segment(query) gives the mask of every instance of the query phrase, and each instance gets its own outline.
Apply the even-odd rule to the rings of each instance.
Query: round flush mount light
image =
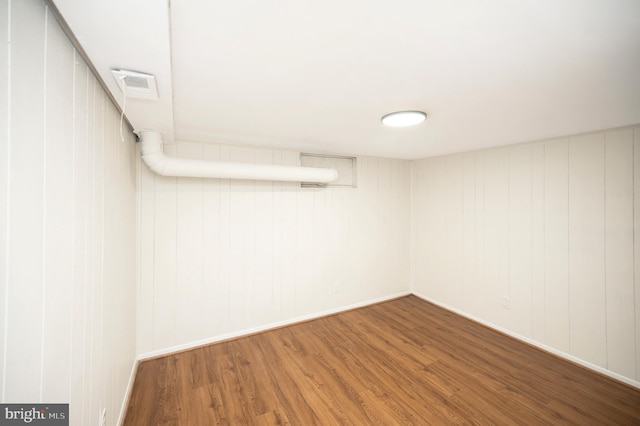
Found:
[[[416,125],[424,121],[427,117],[426,113],[419,111],[397,111],[384,115],[381,120],[384,125],[391,127],[404,127]]]

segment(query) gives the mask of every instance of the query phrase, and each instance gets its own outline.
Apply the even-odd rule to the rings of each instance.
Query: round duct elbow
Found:
[[[162,137],[160,133],[151,131],[141,131],[139,134],[142,146],[141,157],[150,169],[159,175],[179,177],[212,178],[254,180],[284,181],[303,182],[325,184],[330,183],[338,179],[338,173],[335,169],[293,166],[285,166],[262,164],[196,160],[171,157],[164,154],[162,146]]]

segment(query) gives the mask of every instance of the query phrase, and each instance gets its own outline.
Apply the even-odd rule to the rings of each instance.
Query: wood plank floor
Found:
[[[275,330],[212,345],[140,363],[124,425],[171,425],[256,424],[265,425],[286,424],[299,425],[328,424],[381,425],[410,424],[511,424],[640,425],[640,391],[548,354],[444,310],[413,296],[403,298]]]

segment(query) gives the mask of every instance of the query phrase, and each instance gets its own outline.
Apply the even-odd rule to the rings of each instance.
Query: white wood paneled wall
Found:
[[[97,424],[100,410],[106,407],[108,424],[114,424],[119,415],[135,359],[136,208],[135,187],[135,143],[129,131],[123,143],[119,136],[119,115],[42,0],[1,0],[0,5],[0,180],[0,398],[1,402],[70,403],[70,424]]]
[[[640,381],[640,275],[639,234],[640,222],[640,130],[637,126],[455,155],[420,160],[412,163],[412,291],[489,323],[635,381]]]
[[[138,322],[138,352],[143,354],[279,323],[371,300],[409,292],[409,200],[410,170],[408,161],[375,158],[358,158],[358,188],[301,189],[299,183],[236,181],[221,179],[168,178],[155,175],[139,162],[140,240],[140,276]],[[298,152],[222,145],[181,142],[164,148],[168,154],[188,158],[293,165],[298,165]]]

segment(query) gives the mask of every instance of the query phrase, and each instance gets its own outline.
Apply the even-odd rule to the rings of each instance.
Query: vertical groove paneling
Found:
[[[121,408],[135,356],[135,330],[130,326],[135,320],[135,192],[133,135],[128,131],[124,143],[118,137],[118,113],[41,0],[22,0],[4,3],[0,16],[3,47],[0,53],[0,91],[6,101],[0,108],[0,170],[0,236],[3,242],[0,250],[2,319],[0,323],[2,347],[2,402],[69,402],[71,424],[95,424],[101,410],[106,407],[108,422],[115,423]]]
[[[460,303],[464,308],[468,312],[472,311],[476,300],[473,296],[476,279],[476,251],[477,247],[476,242],[476,209],[477,205],[476,200],[476,155],[473,153],[463,155],[463,180],[463,246],[461,252],[463,257],[461,267],[463,278],[462,291]]]
[[[569,179],[568,175],[569,153],[568,139],[545,142],[545,160],[544,178],[545,198],[544,213],[545,239],[544,243],[545,259],[545,317],[544,322],[545,338],[544,343],[570,354],[569,285],[569,227]]]
[[[509,295],[509,230],[507,225],[509,220],[508,189],[508,149],[497,149],[485,152],[484,211],[484,225],[485,230],[484,237],[484,283],[485,289],[490,297],[485,299],[483,306],[483,315],[491,322],[501,326],[507,326],[508,318],[507,311],[501,309],[501,297]]]
[[[311,305],[315,307],[311,308],[316,312],[325,310],[330,306],[329,299],[330,294],[326,291],[327,285],[322,285],[322,283],[328,283],[327,278],[327,270],[329,267],[329,258],[330,254],[327,249],[331,244],[327,237],[326,218],[326,197],[327,191],[313,191],[313,212],[312,210],[313,222],[312,229],[314,233],[312,240],[311,253],[313,261],[312,264],[313,283],[309,293],[312,298]],[[323,238],[317,238],[317,235],[323,235]],[[372,211],[375,215],[378,211]],[[375,287],[375,283],[371,284]]]
[[[295,278],[295,285],[293,289],[294,299],[295,315],[300,316],[307,306],[315,304],[313,284],[313,270],[314,264],[313,260],[314,250],[314,226],[313,217],[314,197],[313,190],[310,191],[296,192],[296,212],[295,245],[296,249],[295,264],[296,273]],[[361,270],[358,266],[357,271]]]
[[[475,265],[475,271],[476,281],[473,287],[473,293],[469,297],[476,300],[470,311],[472,314],[480,316],[484,309],[487,297],[486,293],[483,289],[485,284],[485,273],[486,265],[484,261],[486,257],[485,246],[485,237],[486,231],[484,226],[485,216],[485,175],[486,165],[484,152],[475,153],[476,184],[475,191],[476,195],[475,200],[476,207],[475,210],[476,214],[475,219],[475,233],[476,239],[475,244],[476,248]]]
[[[255,182],[255,208],[260,210],[261,214],[256,216],[255,231],[255,266],[254,275],[255,293],[253,309],[255,323],[273,323],[273,314],[272,310],[273,302],[273,265],[274,261],[273,242],[274,226],[273,228],[274,215],[273,192],[274,182],[265,181],[263,182]],[[265,164],[273,164],[273,151],[269,149],[256,149],[255,156],[255,162]]]
[[[447,171],[445,205],[449,207],[445,215],[446,231],[446,246],[447,257],[443,263],[446,270],[444,274],[446,278],[444,282],[445,287],[452,289],[447,291],[446,300],[454,299],[458,296],[451,290],[455,287],[453,283],[458,283],[463,282],[464,278],[463,270],[459,266],[462,261],[462,253],[461,249],[464,245],[463,201],[464,187],[464,174],[463,170],[464,164],[464,159],[462,155],[455,155],[450,157],[445,165]]]
[[[406,165],[405,161],[397,159],[393,161],[391,193],[392,215],[391,219],[393,226],[393,246],[396,247],[396,255],[395,276],[397,280],[394,287],[397,292],[404,291],[408,282],[410,286],[411,272],[411,244],[407,236],[411,235],[410,228],[411,224],[410,209],[411,170],[410,165]],[[407,182],[409,186],[406,195],[402,192],[398,191],[397,182]],[[405,220],[397,220],[404,215]]]
[[[636,272],[640,264],[637,246],[639,240],[637,228],[639,191],[640,133],[637,126],[468,153],[461,168],[457,162],[458,154],[412,162],[411,226],[412,230],[412,290],[487,322],[630,379],[637,380],[640,361],[640,287]],[[459,204],[458,193],[462,195],[464,239],[460,240],[454,232]],[[452,278],[450,264],[465,270],[462,278]],[[510,307],[501,303],[503,296],[510,297]],[[468,258],[472,255],[475,261],[472,267]],[[456,183],[460,178],[464,182],[461,188]]]
[[[397,159],[393,161],[393,172],[391,178],[391,198],[392,212],[391,221],[393,225],[393,242],[394,252],[396,256],[394,279],[394,292],[398,292],[405,291],[408,282],[410,286],[411,274],[411,245],[407,236],[411,236],[411,212],[410,208],[411,194],[411,166],[405,161]],[[409,187],[407,191],[398,191],[398,185],[403,183],[408,183]]]
[[[8,315],[8,292],[10,221],[9,208],[11,167],[10,158],[10,109],[11,97],[9,80],[10,70],[10,13],[11,1],[7,1],[0,6],[0,114],[0,384],[0,401],[5,401],[6,381],[6,322]]]
[[[633,203],[634,227],[633,241],[634,259],[634,294],[635,334],[635,363],[636,367],[635,376],[636,380],[640,381],[640,126],[633,127],[633,157],[634,161],[633,176],[633,191],[634,196]]]
[[[509,193],[508,221],[509,255],[509,292],[511,308],[509,322],[509,328],[526,337],[532,337],[532,290],[533,284],[531,280],[532,233],[532,165],[531,144],[513,146],[508,149],[509,159],[509,175],[508,179]]]
[[[89,189],[88,175],[89,169],[88,126],[88,70],[86,64],[80,60],[75,50],[72,60],[73,74],[73,116],[72,120],[73,132],[73,211],[72,215],[73,229],[73,278],[71,323],[72,321],[71,354],[69,361],[71,372],[69,390],[70,418],[85,420],[85,403],[89,400],[86,394],[87,390],[86,364],[87,360],[88,335],[86,325],[88,321],[87,312],[88,278],[88,253]],[[72,368],[79,365],[83,368]]]
[[[434,197],[431,202],[435,208],[431,211],[433,214],[433,226],[435,224],[434,239],[441,242],[440,247],[434,247],[434,255],[431,267],[435,279],[432,290],[438,294],[440,298],[445,298],[447,292],[452,290],[445,285],[447,279],[445,263],[446,261],[446,254],[443,249],[447,243],[446,227],[447,219],[446,215],[447,211],[446,208],[439,208],[439,206],[446,207],[447,175],[444,163],[440,162],[436,164],[436,172],[433,176],[432,185],[432,189],[434,193]]]
[[[426,160],[415,160],[410,163],[410,184],[411,188],[410,201],[411,208],[410,213],[411,228],[410,237],[410,279],[412,283],[417,282],[425,283],[429,281],[425,275],[427,268],[414,268],[418,261],[414,254],[420,253],[423,258],[427,259],[425,242],[427,239],[426,232],[428,228],[426,225],[428,211],[426,207],[427,199],[427,193],[425,189],[427,184],[426,171],[429,170],[425,166]],[[420,221],[415,220],[414,215],[419,212],[422,216]]]
[[[176,334],[195,340],[202,334],[203,316],[202,292],[203,286],[203,232],[204,226],[203,203],[204,197],[203,179],[193,178],[177,178],[176,210],[177,226],[176,233],[177,237],[176,242],[176,312],[182,313],[176,316]],[[191,158],[202,160],[203,156],[203,149],[201,144],[180,144],[177,151],[178,157]]]
[[[105,140],[105,95],[98,90],[97,83],[94,79],[93,84],[96,91],[95,100],[95,118],[93,130],[95,147],[95,153],[93,167],[93,191],[94,195],[93,204],[94,211],[93,224],[94,240],[103,241],[105,236],[104,227],[104,161],[105,151],[104,146]],[[105,341],[104,322],[104,308],[103,303],[105,294],[104,287],[106,283],[104,259],[105,245],[94,245],[93,250],[94,259],[93,272],[93,297],[91,303],[91,315],[92,333],[95,339],[93,344],[99,344]],[[92,386],[92,397],[90,411],[95,414],[106,402],[106,369],[105,354],[101,352],[93,352],[91,365],[93,377]]]
[[[42,279],[41,296],[42,306],[41,317],[42,321],[41,325],[40,372],[40,388],[38,401],[43,402],[43,398],[45,367],[45,340],[47,337],[45,331],[47,318],[46,314],[47,302],[47,286],[49,277],[48,274],[47,262],[49,258],[47,253],[48,245],[48,223],[49,215],[48,210],[49,206],[48,191],[48,171],[49,165],[48,150],[49,146],[47,138],[49,136],[47,133],[47,84],[48,32],[48,25],[49,21],[48,6],[45,5],[44,23],[43,68],[43,125],[44,129],[43,150],[43,177],[42,188],[43,195],[42,204],[42,233],[43,246],[41,258],[42,268]]]
[[[46,180],[45,202],[47,206],[45,221],[45,277],[44,308],[45,317],[43,335],[43,388],[42,397],[44,401],[50,401],[55,398],[68,399],[70,372],[70,346],[58,343],[70,341],[72,331],[70,302],[73,296],[73,281],[69,282],[69,278],[74,276],[73,265],[74,252],[73,175],[74,160],[73,143],[73,115],[68,113],[73,110],[74,51],[67,41],[66,37],[49,11],[47,30],[47,50],[55,53],[46,56],[46,115],[45,138],[47,147],[46,152]]]
[[[620,130],[607,132],[605,144],[605,217],[606,239],[605,251],[606,265],[606,310],[607,368],[628,377],[635,377],[635,329],[628,326],[634,323],[633,240],[633,128],[628,128]]]
[[[392,161],[378,159],[377,186],[377,190],[378,198],[383,201],[376,206],[378,213],[377,223],[380,228],[381,236],[384,241],[394,242],[391,233],[393,229],[392,225],[391,210],[392,201],[391,196],[392,192],[391,185],[391,175]],[[377,280],[373,280],[376,284],[376,293],[381,297],[386,294],[385,281],[390,283],[400,278],[395,268],[387,268],[382,271],[382,276]],[[386,258],[386,249],[383,245],[375,244],[376,252],[376,264],[382,264]],[[327,222],[326,229],[329,230],[332,217],[326,217]],[[325,192],[327,198],[331,198],[334,192]],[[328,252],[335,256],[336,252]],[[335,242],[330,246],[337,246]]]
[[[531,262],[530,269],[532,321],[532,338],[537,341],[545,342],[545,280],[545,180],[544,167],[545,145],[541,143],[536,143],[531,145],[531,226],[530,230],[531,240]]]
[[[114,160],[117,142],[113,119],[113,112],[105,96],[103,100],[104,107],[103,114],[104,135],[103,140],[102,175],[102,202],[103,208],[102,235],[103,239],[115,229],[117,211],[106,213],[105,208],[115,202],[113,188],[117,173],[114,167]],[[104,244],[102,260],[103,266],[103,281],[101,303],[103,339],[106,343],[114,341],[113,336],[114,327],[112,322],[108,320],[108,310],[112,309],[115,316],[113,321],[117,321],[119,314],[119,307],[114,299],[114,291],[118,284],[116,280],[117,272],[120,267],[115,261],[116,244]],[[105,345],[102,352],[102,371],[104,387],[103,400],[108,412],[113,413],[115,402],[112,398],[115,385],[115,381],[110,379],[106,372],[115,372],[114,364],[116,347]]]
[[[375,158],[361,158],[358,164],[362,166],[361,173],[362,179],[358,179],[358,183],[360,190],[356,192],[356,196],[357,204],[354,211],[355,215],[352,219],[356,225],[356,232],[353,237],[360,243],[352,248],[351,257],[358,273],[354,290],[350,295],[353,299],[351,301],[357,300],[358,295],[362,294],[374,283],[376,270],[370,267],[371,261],[375,261],[375,247],[376,243],[373,239],[373,234],[367,232],[368,229],[373,229],[377,223],[377,206],[376,199],[371,195],[377,193],[377,162]]]
[[[231,245],[231,237],[230,230],[228,225],[231,219],[231,205],[229,193],[230,183],[228,179],[222,179],[219,181],[220,187],[220,219],[216,225],[218,231],[220,235],[219,262],[218,263],[220,268],[218,285],[220,298],[224,306],[214,320],[222,330],[227,330],[230,325],[230,317],[232,310],[231,303],[230,273]],[[229,147],[220,147],[220,161],[229,161]],[[145,350],[149,350],[148,346]],[[207,263],[210,263],[207,258]]]
[[[153,311],[153,316],[140,317],[139,331],[153,329],[154,341],[140,337],[139,351],[147,352],[218,337],[402,292],[408,291],[409,199],[409,162],[378,158],[358,158],[358,188],[311,189],[294,182],[231,181],[222,179],[192,180],[178,179],[177,186],[172,178],[154,176],[154,187],[140,179],[140,210],[155,221],[154,232],[141,231],[140,295],[139,309],[146,312]],[[298,153],[292,151],[180,142],[177,146],[180,155],[230,161],[298,165]],[[194,327],[187,330],[180,327],[188,319]],[[172,275],[177,277],[177,283],[166,284]],[[186,283],[193,279],[202,284],[191,286]],[[158,306],[159,300],[166,304],[166,310]],[[155,258],[144,252],[154,249]],[[399,233],[390,232],[394,224]]]
[[[137,314],[137,324],[139,325],[136,342],[138,351],[142,348],[153,344],[154,336],[152,322],[142,320],[146,318],[154,318],[154,311],[155,305],[153,301],[155,253],[155,242],[154,237],[156,216],[154,207],[156,203],[155,182],[155,174],[146,167],[138,155],[139,184],[138,191],[139,215],[138,220],[139,248],[138,279],[137,300],[146,300],[150,303],[139,304],[136,310]]]
[[[11,120],[11,156],[9,160],[12,164],[10,180],[12,187],[10,192],[9,207],[10,225],[8,294],[7,351],[6,392],[4,396],[6,401],[40,401],[41,375],[42,307],[44,238],[43,218],[44,146],[44,26],[45,6],[39,1],[12,1],[11,83],[12,91],[10,108]],[[33,52],[27,56],[20,52]]]
[[[571,352],[580,358],[601,366],[606,366],[606,326],[605,257],[605,221],[604,214],[605,210],[604,135],[600,133],[569,138],[569,276],[570,342]]]
[[[284,221],[283,217],[284,213],[284,203],[285,197],[283,193],[285,182],[274,182],[272,197],[273,214],[271,227],[273,227],[272,242],[273,262],[272,267],[272,287],[271,292],[273,311],[272,315],[273,321],[277,322],[282,319],[283,295],[283,289],[285,273],[285,265],[280,254],[284,252],[284,236],[282,230]],[[273,158],[273,164],[279,165],[283,165],[283,152],[275,150],[272,152]],[[216,335],[213,332],[209,335]]]
[[[95,315],[96,284],[97,280],[95,272],[97,266],[96,245],[89,242],[96,240],[96,194],[95,185],[96,179],[95,174],[97,151],[97,143],[96,126],[98,106],[97,101],[97,92],[95,79],[88,70],[87,66],[81,60],[79,65],[82,69],[82,73],[87,75],[87,130],[86,134],[87,144],[87,174],[86,179],[88,183],[87,202],[87,249],[86,258],[87,270],[85,276],[86,287],[85,306],[85,334],[86,338],[85,355],[85,366],[84,391],[86,398],[84,416],[85,421],[90,418],[97,408],[93,397],[96,393],[97,374],[94,368],[96,357],[92,348],[94,343],[98,343]],[[76,84],[81,83],[77,80]]]
[[[283,320],[297,316],[297,305],[296,296],[298,283],[296,266],[292,264],[296,257],[298,247],[297,204],[298,206],[297,193],[299,189],[297,183],[289,182],[281,182],[278,186],[282,198],[281,219],[277,222],[278,226],[275,231],[280,233],[282,239],[281,243],[283,249],[276,263],[280,265],[282,273],[282,281],[280,285],[280,301],[279,306],[281,311],[276,313],[279,320]],[[287,165],[294,165],[298,164],[298,154],[291,151],[282,151],[282,164]],[[224,230],[224,222],[220,227]],[[229,285],[229,281],[225,284]]]
[[[221,219],[221,179],[203,179],[203,235],[202,260],[203,274],[202,293],[200,302],[202,311],[202,334],[207,335],[216,335],[220,333],[220,323],[216,321],[216,317],[226,309],[227,302],[220,281],[223,265],[219,262],[206,262],[205,259],[222,259],[222,241],[219,226]],[[203,145],[203,160],[220,161],[220,147],[212,145]],[[144,348],[150,345],[139,345]],[[145,166],[145,172],[149,172]],[[145,324],[150,323],[145,320]]]
[[[154,275],[152,296],[154,325],[153,330],[153,344],[161,346],[170,345],[176,335],[177,320],[176,309],[177,290],[176,286],[177,238],[177,178],[161,178],[155,175],[154,218],[154,269]],[[170,155],[174,155],[175,146],[165,146],[165,152]]]
[[[254,210],[254,204],[253,195],[251,191],[253,183],[249,181],[235,181],[229,180],[229,244],[230,248],[229,259],[229,305],[230,314],[228,320],[233,328],[243,329],[251,326],[250,318],[254,300],[252,292],[251,260],[253,256],[253,236],[254,226],[247,220]],[[233,161],[253,162],[253,152],[246,148],[230,147],[228,160]],[[177,335],[173,342],[183,337]]]
[[[91,238],[95,241],[102,241],[104,236],[102,231],[103,215],[102,191],[103,187],[102,169],[103,149],[103,104],[104,96],[98,89],[96,80],[91,79],[91,89],[94,93],[91,126],[89,130],[92,148],[92,154],[90,168],[91,192],[92,196],[90,200],[92,212],[91,219]],[[103,276],[103,245],[96,244],[91,246],[90,251],[91,262],[90,279],[89,321],[90,327],[91,345],[97,345],[103,342],[102,305],[103,296],[102,289],[104,283]],[[97,412],[104,403],[104,367],[102,363],[102,353],[97,351],[90,351],[90,365],[89,369],[90,383],[90,393],[89,414]]]

